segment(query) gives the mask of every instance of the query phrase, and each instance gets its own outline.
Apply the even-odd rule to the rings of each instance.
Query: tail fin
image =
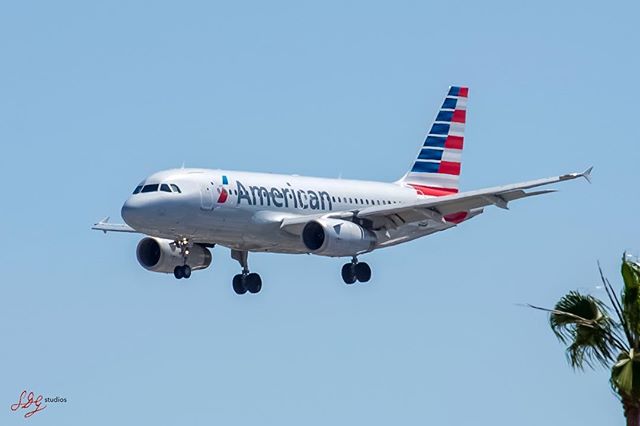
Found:
[[[447,95],[429,132],[412,168],[398,183],[414,187],[420,194],[436,196],[447,195],[458,192],[458,184],[461,166],[461,156],[463,147],[468,87],[451,86]]]

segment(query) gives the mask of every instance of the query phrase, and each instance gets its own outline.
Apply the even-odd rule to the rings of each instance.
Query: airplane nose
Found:
[[[138,223],[139,225],[142,214],[142,206],[141,202],[133,197],[129,197],[123,205],[121,209],[121,216],[125,222],[130,226],[135,228]]]

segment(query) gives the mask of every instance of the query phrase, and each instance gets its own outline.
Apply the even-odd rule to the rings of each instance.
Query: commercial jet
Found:
[[[141,182],[122,206],[121,215],[126,224],[109,223],[107,218],[95,224],[92,229],[108,232],[133,232],[145,235],[136,248],[137,259],[143,268],[153,272],[172,273],[178,279],[191,277],[191,272],[209,267],[212,260],[210,249],[217,245],[229,248],[233,259],[239,262],[242,271],[233,277],[232,286],[236,294],[257,293],[262,289],[262,277],[248,268],[248,252],[292,253],[351,258],[340,270],[345,284],[370,281],[371,269],[368,264],[359,260],[361,256],[374,250],[392,246],[452,228],[477,216],[489,205],[507,210],[510,201],[555,192],[551,189],[527,190],[582,177],[589,181],[592,168],[582,172],[459,193],[459,183],[466,117],[468,87],[451,86],[410,170],[396,182],[380,182],[258,173],[225,170],[184,168],[161,171],[150,176]]]

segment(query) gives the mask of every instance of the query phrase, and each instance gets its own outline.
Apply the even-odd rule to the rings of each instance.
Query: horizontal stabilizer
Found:
[[[129,226],[125,224],[108,223],[110,217],[107,217],[102,220],[94,224],[91,229],[96,230],[102,231],[106,234],[108,232],[120,232],[137,233],[137,231]]]

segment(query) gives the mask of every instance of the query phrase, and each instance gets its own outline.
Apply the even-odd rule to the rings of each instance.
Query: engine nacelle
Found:
[[[176,266],[183,265],[184,261],[180,249],[174,242],[170,240],[151,237],[146,237],[138,243],[136,251],[138,262],[146,269],[154,272],[173,273]],[[212,259],[211,252],[205,247],[195,243],[193,246],[189,248],[188,263],[192,270],[206,269],[211,263]]]
[[[315,254],[333,257],[354,256],[358,254],[372,250],[377,241],[375,234],[352,222],[337,219],[323,218],[308,222],[303,229],[302,234],[302,241],[306,248]]]

